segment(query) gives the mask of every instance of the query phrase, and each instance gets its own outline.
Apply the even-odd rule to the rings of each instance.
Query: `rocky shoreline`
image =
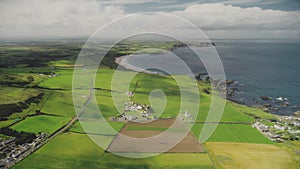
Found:
[[[268,113],[270,113],[278,115],[296,115],[295,113],[299,111],[300,109],[299,107],[290,103],[287,98],[281,96],[277,97],[273,97],[265,95],[262,95],[256,98],[247,98],[247,94],[246,94],[240,89],[240,85],[239,82],[232,80],[232,83],[227,83],[227,99],[234,102],[245,105],[253,107],[256,107],[261,109]]]
[[[237,81],[233,80],[226,80],[226,99],[235,103],[252,107],[256,107],[261,109],[268,113],[270,113],[278,115],[295,115],[295,113],[299,112],[300,108],[298,106],[292,105],[288,102],[288,98],[283,97],[279,97],[275,98],[269,96],[263,95],[256,98],[248,98],[246,93],[244,93],[241,88],[245,84],[241,84]],[[124,55],[126,56],[122,56],[115,59],[115,63],[127,69],[132,70],[138,72],[149,74],[153,74],[162,76],[166,76],[165,74],[158,72],[151,71],[139,68],[128,63],[127,58],[132,56],[130,55]],[[208,75],[207,73],[200,73],[194,77],[198,80],[202,80],[207,81],[211,80]]]

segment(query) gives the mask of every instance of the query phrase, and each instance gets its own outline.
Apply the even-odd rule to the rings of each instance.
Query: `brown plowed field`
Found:
[[[181,140],[176,139],[181,137],[186,134],[183,132],[154,130],[157,128],[161,129],[170,127],[174,123],[174,119],[165,119],[163,120],[157,120],[150,123],[129,123],[125,125],[121,131],[114,139],[109,147],[108,146],[108,151],[113,152],[146,152],[151,153],[170,152],[168,153],[175,152],[186,152],[184,153],[190,152],[194,153],[199,152],[204,152],[203,146],[199,143],[197,138],[190,132]],[[187,128],[183,124],[177,123],[174,126],[174,128],[179,129]],[[137,127],[141,127],[136,130],[133,129]],[[159,135],[164,132],[166,133],[163,135]],[[147,130],[143,130],[144,127]]]

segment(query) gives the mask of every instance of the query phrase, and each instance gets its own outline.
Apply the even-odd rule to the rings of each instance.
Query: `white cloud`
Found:
[[[101,1],[93,0],[45,0],[41,1],[37,0],[5,0],[0,2],[0,37],[11,37],[34,36],[68,36],[89,35],[96,31],[101,26],[115,19],[126,15],[125,9],[121,6],[109,5],[111,6],[104,5]],[[255,35],[260,38],[279,37],[292,37],[297,38],[300,33],[300,11],[263,10],[257,7],[245,8],[229,5],[225,5],[221,3],[211,3],[207,4],[202,4],[190,5],[184,10],[174,11],[169,13],[185,18],[190,21],[201,29],[205,30],[207,34],[214,38],[230,37],[237,38],[255,38]],[[148,20],[141,18],[135,21],[131,21],[132,29],[143,24],[156,25],[161,26],[169,24],[154,15],[151,17],[147,16]],[[113,0],[116,2],[121,2],[124,0]],[[148,0],[142,0],[142,2],[148,2]]]
[[[198,26],[203,29],[210,30],[220,30],[233,29],[254,30],[252,29],[261,30],[300,30],[300,11],[290,11],[268,10],[263,10],[257,7],[245,8],[238,7],[230,5],[225,5],[221,3],[216,3],[214,4],[203,4],[193,5],[188,7],[183,11],[177,11],[172,13],[174,14],[183,17],[191,21]]]
[[[235,5],[248,4],[272,4],[277,3],[283,0],[271,0],[273,1],[267,0],[224,0],[226,1],[222,1],[222,3],[227,4]]]
[[[12,1],[0,1],[0,36],[12,36],[47,35],[61,36],[65,35],[69,36],[74,35],[87,35],[92,33],[98,29],[98,27],[116,18],[125,15],[124,11],[121,7],[115,6],[102,6],[100,2],[93,0],[85,1],[87,0],[42,0],[44,1],[36,0],[16,0]]]
[[[117,5],[124,4],[138,4],[151,3],[158,2],[162,2],[162,0],[105,0],[100,2],[103,2],[101,3],[108,4],[119,4]]]

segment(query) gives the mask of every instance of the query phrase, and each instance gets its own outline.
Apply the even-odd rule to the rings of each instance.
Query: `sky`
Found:
[[[202,0],[105,0],[0,0],[0,39],[13,38],[62,37],[89,37],[102,26],[109,23],[114,20],[134,13],[151,12],[162,12],[184,18],[201,29],[210,39],[300,39],[300,0],[212,0],[208,1]],[[153,14],[150,25],[159,25],[162,20],[157,15]],[[136,20],[132,22],[133,28],[143,24],[146,20]]]

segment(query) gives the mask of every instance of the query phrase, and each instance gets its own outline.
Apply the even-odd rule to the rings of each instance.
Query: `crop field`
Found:
[[[208,140],[210,142],[238,142],[253,143],[257,143],[272,144],[272,142],[258,131],[258,130],[247,124],[219,124],[215,131]],[[198,138],[200,134],[203,127],[203,124],[197,123],[192,127],[192,131]]]
[[[186,127],[183,124],[177,123],[174,124],[174,129],[166,131],[161,129],[168,129],[164,127],[173,125],[174,119],[169,119],[167,120],[159,120],[148,123],[143,124],[139,123],[128,123],[115,138],[110,146],[108,150],[112,152],[139,152],[143,153],[160,152],[164,152],[168,144],[172,144],[176,142],[176,139],[172,139],[175,137],[178,138],[187,131],[183,129]],[[188,133],[182,140],[178,140],[179,142],[175,144],[173,148],[169,149],[168,152],[190,152],[194,153],[199,152],[203,152],[204,150],[202,146],[197,139],[192,133]],[[141,138],[149,138],[152,137],[151,141],[144,140]],[[158,136],[164,132],[164,136],[160,137],[153,137]],[[128,139],[128,137],[139,138],[139,140],[135,139]]]
[[[139,159],[133,159],[121,157],[104,151],[104,150],[99,147],[84,134],[70,133],[64,133],[66,134],[60,135],[52,140],[43,147],[13,167],[14,168],[50,168],[67,168],[65,169],[88,168],[102,169],[111,168],[126,168],[130,169],[149,168],[160,169],[164,168],[175,169],[185,169],[186,167],[194,169],[206,169],[213,168],[212,164],[207,153],[178,153],[162,154],[154,157]],[[107,136],[96,136],[103,141],[109,142],[111,138]]]
[[[209,142],[207,145],[211,155],[213,159],[216,163],[218,167],[227,169],[232,168],[240,168],[255,169],[259,168],[270,169],[278,168],[287,169],[297,169],[298,167],[295,157],[294,157],[286,151],[274,145],[264,144],[227,143],[213,143]]]
[[[68,122],[71,119],[63,117],[51,116],[40,115],[38,116],[28,117],[20,122],[19,122],[11,127],[13,129],[19,131],[29,132],[33,133],[38,134],[39,132],[52,133]]]
[[[107,161],[111,161],[112,168],[141,169],[139,168],[161,169],[187,169],[185,168],[194,169],[213,169],[215,168],[212,163],[207,153],[164,153],[153,157],[141,159],[136,159],[120,157],[110,153],[104,153],[102,157],[103,160]]]

